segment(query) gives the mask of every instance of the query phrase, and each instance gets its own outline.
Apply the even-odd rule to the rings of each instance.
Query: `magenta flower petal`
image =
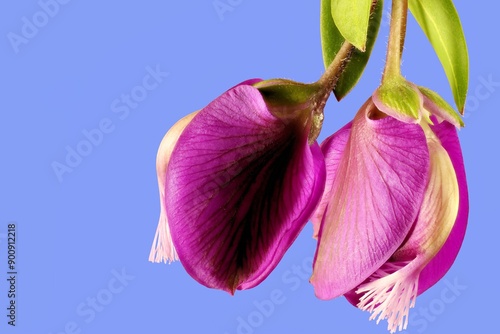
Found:
[[[154,262],[170,262],[178,260],[177,253],[173,244],[165,210],[165,187],[167,167],[170,157],[179,137],[184,129],[199,111],[195,111],[176,122],[172,127],[165,135],[160,144],[157,155],[156,163],[160,200],[160,216],[149,257],[149,261]],[[263,80],[259,79],[250,79],[240,83],[232,88],[242,85],[252,85]]]
[[[324,140],[321,145],[321,149],[325,158],[328,163],[326,166],[326,180],[325,189],[321,201],[311,219],[313,226],[313,237],[317,239],[321,223],[333,190],[334,181],[338,168],[340,162],[348,140],[352,123],[350,122],[335,133]]]
[[[340,296],[357,286],[387,261],[404,240],[417,216],[423,197],[429,166],[429,155],[423,130],[418,124],[407,124],[390,117],[374,120],[379,112],[370,98],[357,114],[353,122],[349,139],[335,178],[331,198],[321,228],[311,282],[319,299],[329,299]]]
[[[447,272],[455,260],[462,244],[464,238],[467,225],[469,208],[468,193],[465,170],[462,153],[456,129],[454,125],[445,121],[431,127],[441,142],[441,144],[447,152],[450,158],[456,173],[459,189],[459,206],[457,218],[452,230],[446,242],[438,253],[424,269],[420,274],[418,294],[422,293],[439,281]]]
[[[456,221],[459,205],[459,188],[453,164],[447,152],[442,146],[440,141],[427,123],[422,123],[422,127],[426,135],[430,158],[430,166],[429,177],[418,217],[405,241],[384,265],[375,272],[357,288],[355,292],[359,297],[359,302],[356,306],[361,309],[372,313],[370,319],[378,318],[377,322],[383,319],[387,319],[390,333],[407,328],[409,317],[409,309],[414,306],[418,293],[418,285],[421,273],[429,262],[435,257],[447,240]]]
[[[166,209],[173,241],[180,260],[190,275],[204,285],[234,293],[235,289],[248,289],[260,283],[273,270],[312,214],[323,193],[326,174],[322,153],[317,143],[308,144],[308,122],[303,120],[284,121],[277,118],[269,112],[259,91],[251,86],[244,85],[230,89],[198,113],[181,135],[169,162],[166,185]]]

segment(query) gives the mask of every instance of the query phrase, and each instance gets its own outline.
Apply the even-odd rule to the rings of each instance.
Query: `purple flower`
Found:
[[[254,287],[267,277],[281,259],[313,213],[323,193],[326,174],[323,156],[319,145],[310,138],[314,120],[311,109],[308,105],[295,108],[270,106],[259,90],[252,86],[254,81],[240,84],[224,93],[184,123],[175,125],[171,137],[168,133],[159,149],[157,166],[162,212],[150,259],[155,261],[179,259],[188,273],[201,284],[233,293],[237,289],[246,289]]]
[[[468,195],[463,160],[455,126],[459,126],[460,122],[431,91],[419,87],[422,100],[421,118],[414,123],[407,123],[387,115],[395,113],[381,106],[376,94],[365,103],[352,121],[322,143],[321,147],[326,159],[327,175],[325,193],[313,218],[318,243],[311,282],[319,299],[329,299],[344,295],[354,305],[373,314],[370,319],[388,319],[388,329],[393,332],[407,328],[409,308],[414,306],[416,297],[441,279],[455,260],[464,237],[468,214]]]

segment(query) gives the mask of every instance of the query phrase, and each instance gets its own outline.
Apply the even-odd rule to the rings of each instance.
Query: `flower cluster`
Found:
[[[463,125],[461,118],[437,93],[406,81],[400,71],[408,0],[394,0],[388,55],[382,83],[360,108],[353,120],[318,145],[317,139],[323,123],[323,110],[332,90],[341,98],[355,83],[360,72],[348,62],[352,59],[363,60],[361,52],[346,40],[336,51],[335,57],[319,81],[312,84],[304,84],[282,79],[265,80],[251,79],[229,89],[205,107],[181,119],[167,132],[160,145],[157,157],[157,171],[161,209],[159,222],[150,256],[151,262],[170,262],[179,260],[192,278],[208,287],[233,293],[257,286],[272,272],[308,221],[312,221],[317,247],[310,281],[319,299],[330,299],[343,296],[353,305],[372,314],[370,319],[386,319],[390,333],[407,328],[410,308],[414,306],[417,297],[440,280],[454,263],[464,238],[468,215],[468,194],[464,164],[457,132]],[[376,12],[381,13],[381,2],[372,1],[370,20],[376,20]],[[329,15],[331,1],[325,0],[324,5]]]
[[[402,122],[380,111],[370,96],[352,121],[319,145],[309,139],[313,118],[310,108],[299,109],[285,117],[272,112],[259,90],[247,82],[230,89],[204,108],[183,118],[171,128],[162,141],[158,154],[157,165],[161,205],[160,221],[150,259],[157,262],[179,259],[189,274],[204,286],[231,292],[254,287],[269,275],[308,221],[312,219],[318,244],[311,281],[319,298],[330,299],[343,295],[356,306],[388,320],[391,330],[406,328],[409,310],[418,295],[436,283],[449,269],[457,254],[464,236],[468,211],[468,201],[464,167],[454,119],[428,98],[423,97],[422,118],[419,124]]]

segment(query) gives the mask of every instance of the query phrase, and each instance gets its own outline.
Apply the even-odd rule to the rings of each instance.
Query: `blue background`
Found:
[[[284,77],[305,82],[317,81],[323,70],[319,32],[319,1],[222,0],[232,8],[219,17],[211,1],[66,1],[45,21],[38,1],[7,1],[0,13],[0,88],[1,104],[0,139],[1,165],[0,184],[0,332],[29,334],[97,333],[387,333],[385,321],[377,325],[368,321],[369,314],[353,307],[342,298],[326,302],[317,300],[307,279],[315,246],[309,224],[272,274],[257,288],[231,295],[202,287],[187,275],[179,263],[168,265],[147,262],[159,212],[155,165],[156,148],[167,129],[180,117],[206,105],[225,90],[244,79]],[[470,87],[465,129],[459,131],[467,169],[471,207],[469,226],[461,253],[446,277],[418,299],[407,333],[493,332],[497,328],[499,291],[497,281],[499,221],[498,130],[495,107],[500,101],[500,67],[496,50],[498,37],[500,2],[492,1],[479,5],[464,0],[454,1],[462,19],[470,54]],[[385,17],[374,52],[361,82],[343,102],[328,102],[321,140],[347,122],[378,85],[383,67],[388,30],[387,3]],[[402,71],[409,80],[435,89],[452,103],[450,89],[438,59],[414,20],[410,17]],[[17,327],[7,326],[6,235],[8,222],[16,222],[18,236]],[[91,147],[91,152],[59,179],[53,169],[54,161],[64,164],[68,150],[75,149],[86,139],[83,132],[98,128],[101,122],[107,123],[108,132]],[[127,112],[121,100],[122,94],[140,93],[145,75],[157,68],[165,74],[145,98]],[[15,49],[8,37],[22,33],[24,16],[33,23],[33,15],[41,27]],[[280,295],[271,307],[265,300]]]

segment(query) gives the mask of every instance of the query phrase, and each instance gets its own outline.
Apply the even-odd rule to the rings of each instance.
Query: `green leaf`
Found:
[[[458,110],[463,113],[467,93],[469,76],[468,70],[469,64],[467,47],[461,23],[457,12],[451,0],[409,0],[409,6],[410,10],[431,43],[444,69],[450,84]]]
[[[359,80],[366,66],[371,54],[375,41],[377,37],[382,17],[383,9],[383,0],[373,1],[369,23],[365,53],[353,47],[350,60],[347,64],[339,79],[334,91],[335,97],[339,100],[346,96]],[[321,36],[323,56],[325,68],[329,66],[342,46],[345,40],[337,28],[333,20],[331,13],[331,0],[322,0],[321,7]]]
[[[369,21],[371,5],[372,5],[372,0],[331,0],[331,14],[337,28],[345,39],[361,51],[365,51],[366,46]]]
[[[324,64],[326,69],[331,64],[337,53],[340,49],[345,40],[336,27],[331,14],[331,0],[321,0],[320,20],[321,40]]]
[[[373,95],[373,101],[379,110],[403,122],[410,123],[418,123],[421,118],[421,110],[423,103],[422,98],[416,86],[410,83],[401,77],[399,77],[392,80],[384,82],[375,92]]]
[[[351,58],[339,79],[334,91],[335,96],[339,101],[348,94],[353,87],[358,83],[371,55],[378,33],[382,18],[383,12],[383,0],[379,0],[374,3],[374,5],[370,19],[367,38],[366,48],[365,53],[355,48],[352,53]]]

